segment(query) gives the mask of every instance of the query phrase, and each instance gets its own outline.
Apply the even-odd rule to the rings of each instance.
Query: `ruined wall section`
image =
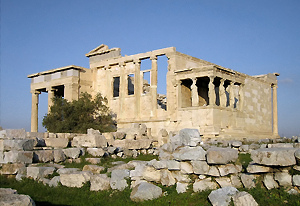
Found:
[[[245,130],[249,132],[257,133],[261,133],[272,134],[272,99],[271,97],[272,93],[271,88],[271,84],[268,82],[253,78],[247,78],[245,81],[244,96],[245,100],[244,107],[245,119],[244,117],[245,125]]]

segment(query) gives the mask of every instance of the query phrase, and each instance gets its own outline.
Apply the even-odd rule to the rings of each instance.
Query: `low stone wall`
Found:
[[[178,193],[184,193],[191,184],[194,192],[199,192],[209,189],[215,190],[219,188],[250,188],[255,187],[257,180],[262,180],[263,185],[268,189],[276,188],[281,186],[286,188],[289,193],[298,194],[300,185],[300,145],[297,138],[293,140],[281,139],[270,140],[266,139],[257,142],[212,140],[202,141],[198,130],[190,129],[183,129],[178,134],[170,136],[168,142],[159,147],[155,147],[154,141],[141,134],[142,138],[126,139],[127,134],[123,131],[104,135],[94,130],[89,130],[88,134],[63,137],[56,134],[56,137],[41,139],[0,139],[0,151],[1,174],[8,175],[15,175],[18,180],[24,177],[32,178],[54,187],[60,183],[68,187],[82,187],[84,183],[90,182],[92,191],[111,189],[122,190],[127,187],[135,188],[132,192],[132,200],[141,200],[135,196],[141,185],[152,187],[147,184],[153,182],[168,186],[175,185]],[[144,161],[116,162],[114,167],[106,168],[98,165],[101,157],[135,157],[141,153],[158,155],[159,160]],[[76,168],[66,168],[59,162],[81,162],[80,156],[87,153],[93,157],[84,159],[91,164],[84,166],[82,172]],[[239,154],[250,154],[252,161],[245,169],[239,159]],[[55,172],[59,174],[51,179],[45,178]],[[39,162],[48,163],[40,167],[35,163]],[[61,148],[67,146],[76,146],[71,148]]]

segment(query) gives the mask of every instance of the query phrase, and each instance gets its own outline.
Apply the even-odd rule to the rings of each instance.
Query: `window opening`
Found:
[[[158,68],[157,73],[157,92],[158,96],[157,101],[159,107],[165,110],[167,110],[167,100],[166,96],[167,92],[167,83],[166,83],[168,68],[168,59],[166,55],[162,55],[157,57],[157,64]]]
[[[120,83],[120,77],[113,77],[113,97],[119,97]]]
[[[192,98],[191,90],[191,86],[193,82],[191,79],[183,79],[185,80],[181,80],[181,106],[184,107],[191,107],[192,105],[192,101],[191,96]]]
[[[240,85],[239,83],[235,83],[234,86],[233,93],[234,91],[234,103],[233,108],[237,108],[239,103],[240,95],[240,91],[239,93],[240,89]]]
[[[128,80],[128,95],[134,95],[134,74],[129,74],[127,78]]]
[[[208,91],[208,86],[210,79],[209,81],[209,77],[199,77],[201,78],[197,78],[197,82],[196,83],[199,99],[199,106],[205,106],[209,104]]]
[[[141,71],[146,70],[150,70],[152,67],[152,60],[151,62],[150,58],[146,58],[148,59],[142,59],[141,62],[140,69]]]
[[[146,71],[148,72],[143,72],[143,81],[142,90],[143,94],[146,94],[150,92],[150,88],[151,80],[150,71]]]
[[[226,90],[230,89],[227,87],[230,85],[230,81],[226,80],[224,83],[224,86],[226,98],[226,106],[227,108],[230,104],[230,95],[229,91]]]
[[[218,106],[220,106],[220,78],[216,77],[215,77],[214,81],[215,89],[215,94],[216,100],[215,104]]]

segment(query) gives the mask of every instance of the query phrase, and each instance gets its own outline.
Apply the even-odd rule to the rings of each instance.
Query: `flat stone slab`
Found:
[[[236,149],[226,148],[222,148],[214,147],[207,150],[207,160],[208,164],[226,164],[230,162],[234,162],[237,160],[238,156],[238,152]]]
[[[159,187],[147,182],[143,182],[134,187],[131,193],[130,198],[131,200],[136,202],[140,201],[149,200],[155,199],[161,196],[162,194],[162,189]]]
[[[206,151],[200,146],[194,147],[184,146],[186,147],[177,148],[173,154],[174,159],[181,161],[184,160],[206,160]]]
[[[263,149],[259,149],[251,151],[251,158],[253,161],[255,163],[263,165],[276,166],[288,166],[295,165],[296,163],[296,159],[294,154],[297,149],[295,148],[261,148]]]

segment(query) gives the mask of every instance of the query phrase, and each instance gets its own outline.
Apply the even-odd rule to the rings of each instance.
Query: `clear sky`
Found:
[[[1,52],[0,125],[4,128],[24,128],[30,132],[31,97],[30,90],[30,80],[26,75],[73,64],[89,68],[88,58],[84,55],[101,44],[107,44],[110,48],[117,47],[122,48],[122,55],[129,55],[172,46],[176,47],[178,51],[250,75],[255,75],[280,72],[278,87],[278,100],[279,134],[283,136],[300,135],[300,89],[299,85],[300,69],[300,0],[253,0],[249,1],[233,0],[154,0],[148,1],[132,0],[16,0],[1,0]],[[47,94],[40,95],[39,122],[47,111]]]

